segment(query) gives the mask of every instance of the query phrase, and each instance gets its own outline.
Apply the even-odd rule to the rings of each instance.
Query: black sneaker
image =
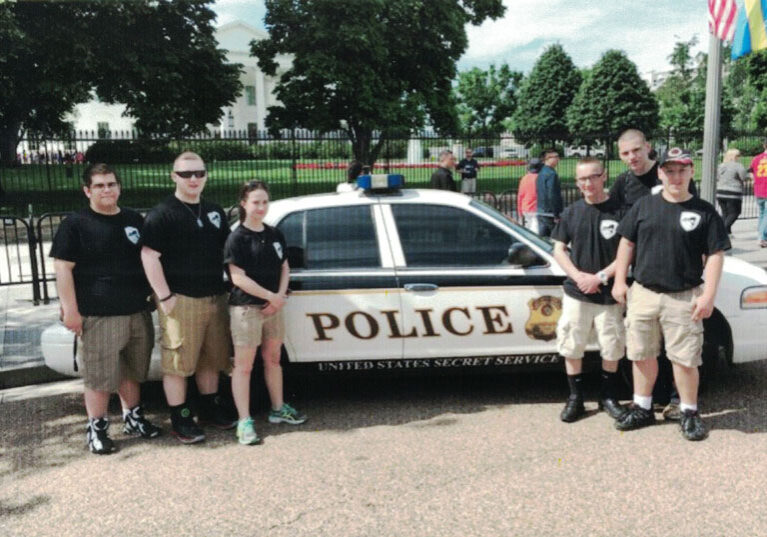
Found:
[[[655,417],[652,410],[646,410],[639,406],[634,404],[632,404],[624,414],[615,421],[615,428],[622,431],[632,430],[655,424]]]
[[[218,394],[210,405],[201,404],[199,411],[199,423],[202,425],[211,426],[223,430],[233,429],[237,425],[238,420],[233,411],[223,402]]]
[[[613,398],[606,398],[599,400],[598,405],[600,410],[604,410],[608,415],[614,419],[618,420],[628,411],[627,407],[620,404],[619,401]]]
[[[691,441],[697,441],[704,440],[708,435],[708,431],[702,421],[702,419],[698,411],[686,410],[681,414],[680,424],[681,432],[684,438]]]
[[[569,423],[574,422],[585,414],[585,409],[583,399],[579,397],[570,395],[566,403],[564,409],[561,411],[560,416],[561,421]]]
[[[88,448],[91,452],[99,455],[113,453],[116,449],[114,443],[108,435],[108,431],[109,423],[107,419],[103,418],[90,418],[88,422],[86,435]]]
[[[178,417],[171,416],[172,428],[171,433],[181,442],[185,444],[191,444],[200,442],[205,439],[205,435],[202,429],[198,426],[193,417],[189,408],[182,408]]]
[[[662,413],[663,418],[668,421],[681,421],[682,414],[679,405],[680,403],[678,399],[674,399],[672,398],[668,404],[663,408]]]
[[[137,405],[129,410],[123,417],[124,423],[123,433],[131,435],[139,435],[146,439],[158,437],[162,430],[146,419],[141,406]]]

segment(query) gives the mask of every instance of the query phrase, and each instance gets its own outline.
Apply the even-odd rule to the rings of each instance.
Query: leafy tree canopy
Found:
[[[215,14],[206,6],[211,2],[191,0],[127,0],[104,2],[17,2],[0,4],[0,155],[6,164],[14,161],[16,144],[25,130],[48,134],[59,132],[66,127],[63,117],[78,103],[88,101],[93,90],[104,102],[119,102],[127,105],[126,113],[137,118],[136,127],[145,134],[176,135],[198,132],[219,120],[221,107],[231,103],[241,88],[239,80],[240,66],[226,63],[225,52],[216,48],[213,24]]]
[[[557,140],[568,140],[570,136],[566,120],[566,113],[581,83],[581,75],[562,46],[557,44],[548,48],[537,61],[528,77],[523,80],[519,95],[519,104],[513,116],[513,132],[516,139],[524,143],[552,143]]]
[[[487,18],[497,19],[505,12],[501,0],[443,0],[436,2],[412,0],[266,0],[265,24],[271,37],[251,43],[252,54],[258,58],[261,69],[270,76],[278,73],[277,54],[292,55],[292,65],[282,72],[275,93],[282,105],[270,107],[268,121],[271,129],[302,127],[321,131],[344,130],[352,142],[355,158],[367,163],[373,163],[388,135],[420,129],[427,120],[439,130],[455,131],[457,120],[452,92],[452,81],[456,75],[455,62],[467,48],[466,23],[478,25]]]
[[[636,66],[622,51],[608,50],[603,55],[584,79],[567,113],[568,127],[578,143],[591,145],[605,133],[618,133],[628,128],[637,128],[649,133],[655,130],[658,124],[658,105],[646,82],[640,76]]]
[[[508,65],[504,63],[497,69],[493,64],[486,70],[475,68],[459,73],[457,84],[455,88],[455,98],[458,103],[458,110],[460,125],[463,132],[482,135],[499,135],[505,128],[505,122],[510,119],[517,105],[517,95],[520,83],[523,77],[522,73],[510,69]]]

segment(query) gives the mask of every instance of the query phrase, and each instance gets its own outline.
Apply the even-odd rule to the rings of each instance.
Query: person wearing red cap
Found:
[[[665,341],[666,353],[672,364],[675,382],[680,395],[681,429],[683,437],[689,440],[703,440],[709,434],[698,412],[698,368],[702,363],[703,329],[702,320],[711,316],[724,261],[724,251],[731,247],[722,219],[711,204],[691,194],[688,187],[695,171],[690,151],[674,147],[666,151],[659,163],[658,173],[663,185],[660,193],[640,198],[623,218],[618,228],[621,239],[616,259],[615,278],[612,293],[617,302],[627,304],[626,328],[627,356],[632,362],[634,385],[633,405],[614,423],[617,429],[625,431],[653,424],[655,419],[652,409],[652,390],[657,377],[661,338]],[[626,283],[628,267],[634,261],[634,282],[629,290]]]

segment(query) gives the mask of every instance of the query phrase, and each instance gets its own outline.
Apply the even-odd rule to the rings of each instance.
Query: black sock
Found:
[[[192,417],[192,413],[187,404],[183,403],[175,406],[169,406],[170,410],[170,415],[172,424],[177,423],[180,419]]]
[[[603,370],[601,372],[600,395],[600,399],[618,399],[618,384],[619,380],[617,372],[610,372]]]
[[[574,375],[567,375],[568,382],[570,390],[571,397],[583,398],[582,389],[582,384],[583,378],[581,373]]]

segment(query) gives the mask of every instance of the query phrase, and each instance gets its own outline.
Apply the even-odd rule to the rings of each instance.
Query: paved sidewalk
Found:
[[[58,300],[54,299],[47,305],[33,306],[31,285],[25,285],[0,287],[0,389],[62,379],[63,377],[44,366],[40,342],[40,337],[43,330],[58,319]],[[756,231],[756,219],[738,220],[733,227],[734,234],[733,247],[729,254],[767,269],[767,248],[759,248]]]

